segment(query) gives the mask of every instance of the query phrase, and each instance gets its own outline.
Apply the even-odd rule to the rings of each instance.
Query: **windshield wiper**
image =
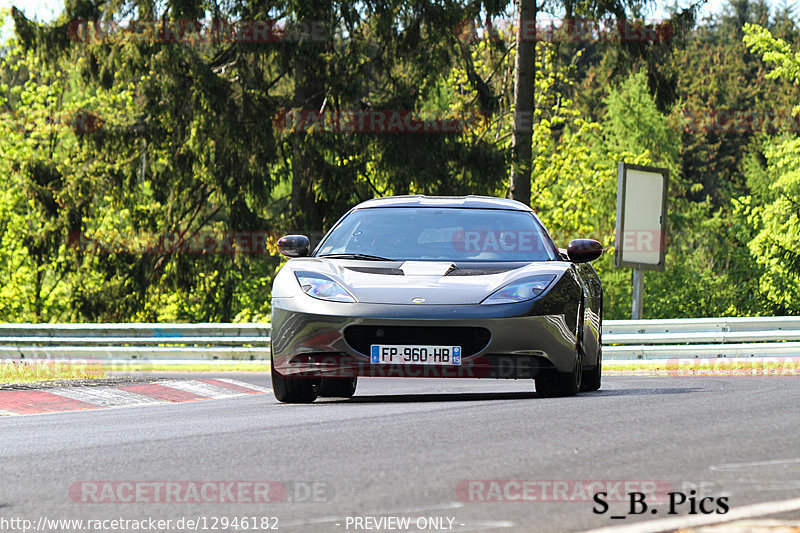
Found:
[[[365,260],[380,261],[394,261],[394,259],[385,258],[383,257],[365,254],[355,253],[339,253],[335,254],[326,254],[318,256],[319,257],[331,258],[344,259]]]

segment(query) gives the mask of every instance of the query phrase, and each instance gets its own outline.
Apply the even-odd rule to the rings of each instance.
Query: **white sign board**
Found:
[[[668,169],[630,165],[623,162],[619,164],[618,175],[616,241],[615,266],[641,269],[664,270],[668,180]]]

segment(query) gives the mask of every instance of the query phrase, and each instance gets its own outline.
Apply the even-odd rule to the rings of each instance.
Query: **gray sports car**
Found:
[[[559,250],[535,213],[528,206],[512,200],[477,196],[457,197],[402,196],[370,200],[354,207],[335,224],[309,256],[310,240],[302,235],[283,236],[278,242],[280,253],[291,258],[276,275],[272,290],[272,380],[275,397],[283,403],[313,402],[318,396],[352,397],[359,376],[495,378],[534,379],[539,396],[565,396],[600,388],[602,285],[590,262],[602,254],[600,242],[587,239],[572,240],[566,250]]]

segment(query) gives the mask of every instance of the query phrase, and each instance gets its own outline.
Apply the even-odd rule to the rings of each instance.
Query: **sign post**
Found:
[[[635,267],[633,270],[632,305],[632,319],[638,320],[638,319],[642,318],[643,300],[644,294],[644,270]]]
[[[617,212],[616,229],[615,266],[633,268],[632,319],[641,319],[643,316],[644,270],[665,270],[665,264],[668,179],[668,169],[635,165],[620,162],[618,168]]]

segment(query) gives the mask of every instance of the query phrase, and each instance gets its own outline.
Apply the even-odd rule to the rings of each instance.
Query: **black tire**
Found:
[[[276,371],[273,364],[271,367],[271,372],[273,391],[277,400],[283,403],[311,403],[315,401],[318,395],[320,380],[319,378],[305,377],[283,376]]]
[[[583,373],[581,353],[579,349],[576,353],[575,367],[572,372],[552,374],[535,379],[535,386],[537,394],[541,397],[561,397],[574,396],[581,390],[581,386]]]
[[[582,380],[581,391],[595,391],[601,389],[602,367],[602,350],[598,348],[598,362],[596,366],[589,370],[585,371]]]
[[[322,378],[318,393],[318,397],[329,397],[350,398],[354,395],[357,385],[357,376],[352,377],[336,378]]]

